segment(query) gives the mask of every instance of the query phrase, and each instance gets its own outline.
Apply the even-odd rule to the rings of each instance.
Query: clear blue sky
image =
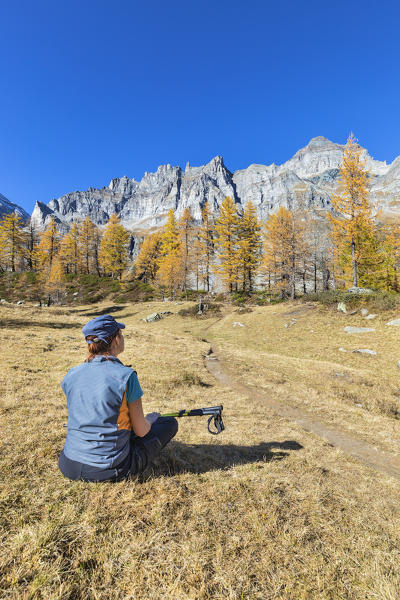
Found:
[[[46,201],[71,191],[107,185],[112,177],[125,175],[139,179],[162,163],[201,165],[220,153],[231,171],[256,163],[283,163],[314,136],[321,135],[344,144],[351,129],[374,158],[391,161],[400,153],[400,7],[397,1],[341,0],[334,2],[286,0],[199,0],[195,1],[75,0],[0,0],[0,192],[30,212],[36,200]]]

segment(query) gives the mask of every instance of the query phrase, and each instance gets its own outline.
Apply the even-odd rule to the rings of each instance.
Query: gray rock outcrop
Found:
[[[186,207],[190,207],[194,218],[198,220],[201,218],[201,207],[207,199],[212,209],[217,211],[224,198],[228,195],[237,200],[231,172],[224,165],[222,157],[218,156],[203,167],[193,167],[187,166],[184,172],[180,167],[160,166],[156,173],[146,173],[140,182],[124,177],[120,179],[113,179],[108,186],[100,189],[91,188],[83,192],[74,192],[50,201],[47,206],[37,201],[32,216],[32,221],[37,228],[43,229],[51,218],[55,219],[61,229],[67,230],[74,221],[83,221],[87,215],[98,225],[105,225],[112,214],[117,213],[125,227],[138,233],[147,231],[160,226],[164,223],[169,209],[175,209],[178,218]]]
[[[390,321],[386,323],[386,325],[391,326],[400,326],[400,318],[396,319]]]
[[[81,221],[88,215],[97,225],[104,225],[113,213],[117,213],[125,226],[139,236],[163,224],[169,209],[173,208],[179,218],[186,206],[190,208],[195,218],[199,219],[202,206],[207,200],[213,211],[217,211],[224,198],[229,195],[243,207],[250,200],[255,204],[263,220],[283,206],[291,208],[301,204],[322,213],[330,209],[332,193],[336,190],[344,145],[334,143],[323,137],[315,137],[283,165],[251,165],[247,168],[231,173],[225,165],[221,156],[217,156],[204,166],[193,167],[188,164],[185,170],[178,166],[161,165],[155,173],[146,173],[140,181],[125,177],[113,179],[107,187],[72,192],[47,203],[37,202],[31,218],[38,228],[43,229],[52,216],[62,229],[68,229],[74,221]],[[370,170],[371,198],[384,213],[400,213],[400,156],[390,165],[370,157],[367,151],[362,150]]]
[[[357,295],[364,294],[372,294],[373,292],[373,290],[369,288],[363,288],[355,286],[353,286],[347,290],[346,289],[347,293],[354,294],[359,294]]]
[[[371,332],[374,332],[375,330],[374,328],[360,327],[346,326],[344,329],[345,332],[349,334],[359,334]]]

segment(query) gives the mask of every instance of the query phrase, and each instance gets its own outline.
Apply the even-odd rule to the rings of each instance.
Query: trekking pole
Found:
[[[160,416],[165,417],[176,417],[174,418],[186,417],[210,415],[208,421],[207,427],[209,432],[214,435],[221,433],[225,428],[222,418],[223,405],[218,406],[201,408],[189,410],[185,410],[185,409],[175,412],[163,414]],[[212,421],[214,424],[215,430],[211,429],[211,425]]]

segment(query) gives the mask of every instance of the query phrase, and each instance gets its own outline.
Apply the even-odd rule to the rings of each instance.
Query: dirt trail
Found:
[[[392,457],[382,451],[377,450],[370,444],[331,427],[316,419],[306,410],[292,407],[273,399],[265,392],[254,386],[247,385],[240,382],[230,370],[216,344],[207,339],[207,331],[224,317],[222,317],[210,325],[203,331],[204,339],[210,344],[211,352],[205,359],[206,368],[213,376],[223,384],[253,399],[261,401],[281,416],[294,421],[306,431],[311,432],[319,436],[335,447],[339,448],[349,455],[377,470],[400,480],[400,458]]]

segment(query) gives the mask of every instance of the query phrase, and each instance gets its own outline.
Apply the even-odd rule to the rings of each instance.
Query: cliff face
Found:
[[[13,212],[17,212],[21,217],[23,221],[27,221],[30,217],[29,215],[23,208],[8,200],[4,195],[0,194],[0,219],[4,216]]]
[[[161,165],[155,173],[146,173],[140,182],[125,177],[113,179],[108,186],[100,189],[91,188],[83,192],[73,192],[52,200],[46,205],[37,201],[32,217],[34,224],[42,230],[52,216],[59,224],[61,229],[67,230],[73,221],[81,221],[88,215],[97,225],[104,225],[113,213],[117,213],[126,227],[135,233],[142,234],[164,223],[169,209],[173,208],[179,217],[185,207],[190,207],[195,218],[199,219],[202,206],[207,200],[212,210],[217,211],[224,198],[228,195],[243,206],[250,200],[257,206],[260,217],[264,219],[272,212],[276,212],[280,206],[292,207],[301,202],[319,209],[329,209],[331,196],[336,187],[339,173],[338,169],[343,156],[344,146],[322,137],[315,137],[283,165],[251,165],[247,168],[231,173],[226,167],[221,156],[217,156],[204,166],[194,167],[187,165],[185,170],[169,165]],[[371,175],[371,198],[383,213],[400,213],[400,156],[391,165],[372,159],[364,149],[364,153]]]
[[[207,199],[216,211],[227,195],[237,198],[230,171],[225,167],[222,157],[217,156],[203,167],[193,167],[187,166],[185,171],[178,167],[162,164],[155,173],[146,173],[140,182],[125,177],[113,179],[108,186],[100,189],[91,188],[83,192],[73,192],[52,200],[46,205],[37,201],[32,216],[32,222],[40,229],[44,228],[50,219],[54,218],[62,229],[68,229],[73,221],[81,221],[88,215],[97,225],[105,225],[112,213],[117,213],[127,228],[141,231],[157,227],[164,223],[168,211],[171,207],[180,215],[185,207],[190,207],[195,218],[199,219],[202,206]]]

